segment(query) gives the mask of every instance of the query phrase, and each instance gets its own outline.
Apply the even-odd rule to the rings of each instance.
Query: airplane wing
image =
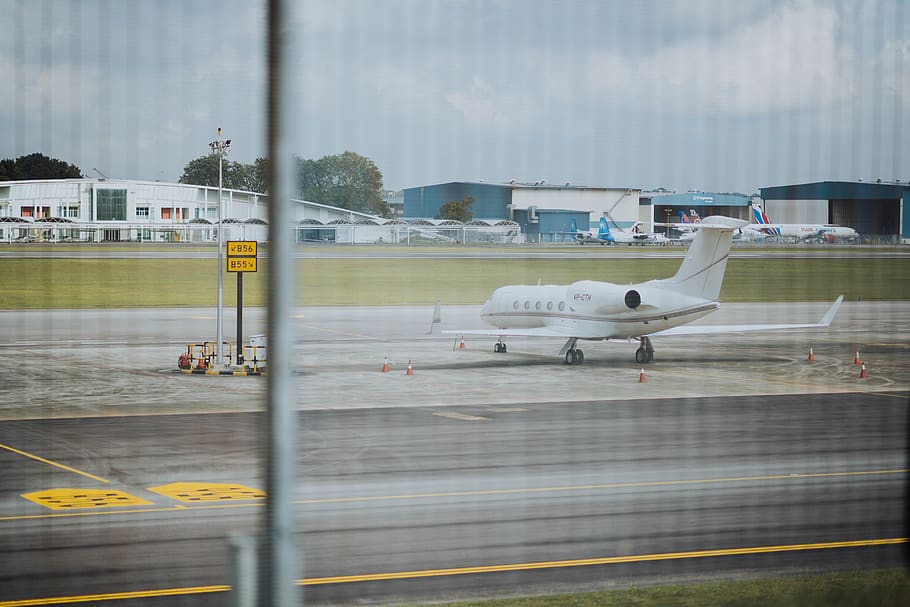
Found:
[[[541,327],[537,328],[515,329],[490,329],[468,330],[442,330],[441,334],[464,335],[500,336],[503,337],[559,337],[561,338],[582,337],[577,335],[577,331],[573,332],[557,327]]]
[[[802,329],[821,328],[830,326],[843,300],[843,295],[840,295],[832,304],[818,323],[788,324],[709,325],[684,325],[651,334],[649,336],[698,335],[725,334],[740,332],[779,331]],[[501,337],[535,337],[593,339],[606,339],[604,335],[594,335],[566,327],[550,326],[545,327],[514,329],[441,330],[440,333],[451,335],[475,335]],[[434,328],[440,325],[439,306],[438,302],[430,332],[437,332]]]
[[[775,331],[828,327],[833,320],[843,300],[843,295],[839,295],[818,323],[792,324],[758,324],[736,325],[683,325],[652,334],[654,336],[693,335],[725,334],[738,332]]]

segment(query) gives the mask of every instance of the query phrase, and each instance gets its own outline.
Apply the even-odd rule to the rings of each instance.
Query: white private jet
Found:
[[[487,335],[499,337],[493,351],[506,353],[505,338],[514,336],[562,338],[566,340],[559,353],[569,365],[583,363],[585,354],[577,347],[578,340],[635,339],[641,343],[635,353],[636,363],[651,362],[655,354],[649,337],[655,335],[691,335],[817,328],[830,326],[843,299],[840,295],[817,324],[778,324],[683,326],[718,309],[718,299],[734,231],[747,222],[726,217],[714,216],[704,219],[699,225],[698,232],[676,274],[672,277],[627,286],[587,280],[567,285],[512,285],[497,288],[483,306],[480,317],[494,329],[454,331],[447,330],[442,333],[461,335]],[[440,326],[439,303],[430,332]]]

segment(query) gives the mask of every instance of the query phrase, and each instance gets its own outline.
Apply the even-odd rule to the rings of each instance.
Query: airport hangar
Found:
[[[910,216],[905,209],[906,201],[910,200],[910,184],[895,182],[866,182],[825,181],[800,184],[760,188],[765,211],[772,223],[818,223],[852,227],[868,242],[899,243],[910,244]]]
[[[668,234],[672,239],[672,229],[668,226],[662,227],[658,224],[680,223],[680,211],[684,211],[692,219],[714,215],[722,215],[739,219],[750,221],[750,210],[752,197],[741,194],[714,193],[699,191],[691,191],[682,193],[666,190],[643,192],[641,198],[642,205],[649,208],[649,215],[657,225],[655,231]]]
[[[560,185],[542,182],[526,183],[512,181],[504,183],[467,182],[451,182],[403,189],[404,216],[414,218],[439,218],[441,206],[448,202],[461,202],[469,197],[474,199],[471,209],[473,216],[488,221],[507,220],[517,223],[525,242],[573,242],[572,221],[581,230],[595,229],[600,217],[605,216],[612,227],[628,228],[640,220],[647,224],[651,222],[649,210],[643,215],[640,203],[641,189],[621,187],[616,188],[584,186],[567,183]]]
[[[0,242],[64,241],[69,242],[209,242],[217,240],[218,187],[153,181],[81,178],[56,180],[29,180],[0,182]],[[477,225],[448,225],[443,221],[387,219],[368,214],[302,200],[293,200],[293,217],[297,242],[324,241],[347,243],[455,241],[466,232],[494,239],[516,238],[518,230],[514,222],[471,222]],[[222,224],[224,240],[267,240],[268,194],[222,188]]]
[[[218,187],[153,181],[81,178],[77,179],[12,181],[0,182],[0,242],[66,241],[71,242],[211,242],[217,240]],[[387,218],[307,201],[293,199],[293,216],[295,236],[298,243],[314,241],[352,244],[386,242],[396,243],[453,242],[469,239],[500,243],[517,241],[521,236],[517,224],[507,220],[460,222],[420,219]],[[222,224],[224,240],[267,240],[268,194],[222,188]]]
[[[297,240],[348,243],[488,242],[503,243],[573,241],[572,221],[580,228],[596,229],[602,215],[614,226],[626,228],[641,220],[649,232],[655,223],[678,222],[680,210],[695,210],[701,216],[720,214],[748,220],[751,197],[740,194],[649,192],[638,189],[509,182],[505,183],[454,182],[403,189],[404,217],[389,219],[301,200],[293,201]],[[0,182],[0,241],[62,240],[95,242],[108,241],[203,242],[216,240],[218,188],[177,183],[83,178]],[[827,223],[854,227],[869,240],[887,242],[910,241],[910,216],[903,211],[910,184],[831,181],[761,188],[761,198],[773,223]],[[225,240],[266,240],[268,195],[223,188],[222,220]],[[475,199],[472,210],[476,219],[467,223],[438,219],[440,207],[448,201],[461,201],[470,196]]]
[[[910,199],[910,185],[901,183],[826,181],[760,188],[760,198],[765,212],[771,223],[814,223],[852,227],[869,243],[910,243],[910,215],[904,211],[905,200]],[[642,192],[642,205],[650,205],[653,210],[652,216],[657,223],[679,223],[679,210],[690,214],[693,209],[701,217],[718,214],[751,221],[750,208],[755,196],[701,192],[676,193],[671,191]]]

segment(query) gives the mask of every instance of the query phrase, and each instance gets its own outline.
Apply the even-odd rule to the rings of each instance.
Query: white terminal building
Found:
[[[0,242],[217,242],[218,204],[219,189],[215,187],[153,181],[81,178],[77,179],[12,181],[0,182]],[[516,223],[508,221],[479,221],[468,224],[438,220],[385,219],[377,216],[302,200],[292,200],[294,232],[298,242],[373,243],[377,242],[408,243],[477,240],[495,242],[513,242],[520,233]],[[265,194],[222,188],[222,218],[223,240],[267,240],[269,195]]]

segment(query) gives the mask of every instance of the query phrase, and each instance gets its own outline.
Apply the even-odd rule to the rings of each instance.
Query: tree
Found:
[[[216,187],[218,186],[219,156],[214,154],[206,154],[190,161],[184,168],[182,175],[179,179],[179,183]],[[232,189],[261,192],[263,190],[257,188],[256,165],[246,165],[239,162],[224,160],[222,167],[222,187]]]
[[[268,166],[268,162],[264,157],[259,157],[254,162],[251,169],[248,183],[251,191],[263,193],[267,192]]]
[[[40,153],[34,153],[14,159],[5,159],[0,162],[0,181],[13,180],[44,179],[59,179],[82,178],[82,172],[77,166],[58,159],[48,157]]]
[[[297,158],[297,195],[305,200],[385,217],[389,217],[391,213],[387,203],[381,198],[382,174],[371,160],[347,150],[342,154],[314,160]],[[258,157],[253,164],[244,164],[225,160],[223,166],[223,187],[265,193],[267,188],[268,159]],[[218,187],[218,156],[208,153],[187,163],[178,182],[189,184]]]
[[[389,206],[381,197],[382,183],[382,175],[372,160],[350,151],[346,151],[339,155],[325,156],[317,160],[298,159],[298,195],[305,200],[385,217],[389,217],[391,213]]]
[[[441,219],[456,220],[466,223],[472,220],[473,214],[470,207],[475,201],[474,197],[468,195],[461,201],[452,201],[444,203],[440,208],[439,216]]]

